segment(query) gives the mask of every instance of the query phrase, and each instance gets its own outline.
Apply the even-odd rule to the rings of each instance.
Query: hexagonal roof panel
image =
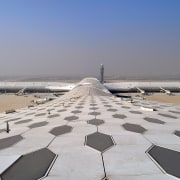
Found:
[[[61,109],[56,112],[63,112],[68,110],[65,109]]]
[[[22,118],[13,118],[8,120],[9,122],[14,121],[21,119]]]
[[[92,107],[88,109],[93,110],[95,110],[100,109],[96,107]]]
[[[125,109],[130,109],[130,107],[128,106],[120,106]]]
[[[174,133],[175,135],[180,137],[180,131],[175,131]]]
[[[72,127],[67,125],[62,125],[64,126],[60,126],[53,128],[50,132],[50,133],[56,136],[62,135],[63,134],[68,133],[72,131]]]
[[[176,116],[173,116],[169,114],[159,113],[159,115],[165,117],[174,119],[178,119],[177,118]]]
[[[3,173],[2,172],[1,178],[7,180],[14,179],[23,180],[27,180],[38,179],[45,176],[52,162],[56,156],[56,155],[46,148],[39,150],[22,156],[12,165]],[[11,177],[16,177],[14,178]]]
[[[32,121],[32,119],[25,119],[27,120],[23,120],[15,122],[15,124],[20,124],[27,123]]]
[[[179,152],[162,147],[158,146],[153,146],[148,152],[148,153],[167,173],[177,177],[180,178],[180,152]]]
[[[180,111],[169,110],[169,112],[171,112],[176,114],[180,114]]]
[[[86,141],[86,145],[91,147],[101,152],[103,152],[109,148],[115,145],[114,144],[114,143],[111,136],[109,135],[98,132],[95,132],[95,133],[88,135],[87,134]]]
[[[112,107],[112,105],[103,105],[106,107]]]
[[[67,116],[69,117],[65,117],[64,120],[71,121],[76,120],[80,117],[74,116]]]
[[[35,123],[28,126],[30,128],[36,128],[44,126],[48,124],[48,122],[44,121],[36,123]]]
[[[88,124],[97,125],[97,126],[103,124],[105,122],[103,120],[97,119],[91,119],[93,120],[89,120],[88,123]]]
[[[127,117],[128,116],[126,116],[122,114],[116,114],[112,115],[114,118],[123,119]]]
[[[52,114],[48,116],[48,118],[52,118],[59,117],[61,115],[57,114]]]
[[[112,109],[107,109],[107,111],[116,112],[118,110],[116,109],[110,108]]]
[[[78,106],[74,108],[78,109],[82,109],[84,107],[80,106]]]
[[[12,146],[22,140],[24,138],[20,135],[16,135],[16,136],[9,137],[1,139],[0,140],[0,149],[4,149]]]
[[[122,125],[126,130],[138,133],[143,133],[147,130],[141,126],[137,124],[126,123]]]
[[[148,122],[160,124],[165,124],[165,122],[158,119],[154,118],[145,117],[144,120],[148,121]]]
[[[36,114],[34,115],[38,117],[39,116],[43,116],[47,114],[45,113],[38,113],[40,114]]]
[[[77,114],[82,112],[83,111],[75,110],[70,112],[73,112],[71,113]]]
[[[90,112],[89,115],[95,115],[96,116],[102,114],[99,112]]]
[[[129,111],[130,113],[137,114],[142,114],[142,112],[138,111]]]

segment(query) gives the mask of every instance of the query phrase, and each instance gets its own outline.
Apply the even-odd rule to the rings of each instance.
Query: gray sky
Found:
[[[54,0],[36,1],[32,0],[28,2],[17,0],[13,1],[9,0],[1,4],[0,11],[0,68],[1,66],[0,76],[27,75],[35,75],[82,76],[98,76],[100,64],[105,64],[105,71],[107,76],[164,76],[175,76],[180,75],[180,2],[175,0],[170,1],[153,0],[149,2],[140,0],[134,1],[127,0],[115,1],[85,1],[58,1]]]

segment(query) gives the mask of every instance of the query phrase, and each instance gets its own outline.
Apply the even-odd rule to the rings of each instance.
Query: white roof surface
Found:
[[[178,134],[180,131],[180,106],[173,104],[166,104],[153,102],[137,99],[132,103],[128,103],[111,95],[96,79],[90,78],[84,80],[74,89],[63,96],[57,99],[45,104],[30,108],[23,108],[12,114],[0,114],[0,171],[2,179],[8,180],[8,174],[13,173],[9,165],[16,166],[18,157],[46,148],[58,156],[54,160],[45,180],[77,180],[100,180],[104,178],[111,180],[160,180],[158,179],[169,180],[178,179],[178,173],[171,175],[146,152],[154,146],[159,146],[169,150],[172,152],[177,151],[177,159],[180,158],[180,138]],[[145,107],[156,108],[157,111],[148,111],[142,110],[141,106]],[[6,126],[6,121],[9,121],[10,129],[10,133],[6,133],[4,130]],[[26,165],[22,167],[22,173]],[[47,113],[50,108],[50,114]],[[14,172],[19,174],[20,172]]]

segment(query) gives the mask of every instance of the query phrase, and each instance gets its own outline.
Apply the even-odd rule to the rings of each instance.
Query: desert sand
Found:
[[[0,97],[0,112],[5,112],[6,110],[15,109],[15,110],[18,109],[25,107],[26,107],[33,104],[31,101],[35,99],[34,95],[21,96],[17,96],[13,94],[7,94],[9,95],[1,94]],[[180,94],[174,94],[170,96],[166,94],[160,93],[154,93],[154,94],[146,96],[145,97],[146,100],[155,101],[165,103],[169,103],[180,104]],[[137,95],[137,93],[133,94],[127,94],[133,96]]]
[[[151,101],[155,101],[165,103],[169,103],[180,104],[180,94],[177,93],[175,94],[170,95],[170,96],[166,94],[162,93],[154,93],[154,94],[147,96],[145,96],[146,99]]]
[[[12,109],[16,109],[14,110],[21,108],[29,106],[27,105],[32,105],[31,101],[36,98],[32,95],[24,96],[18,96],[11,94],[8,95],[2,94],[0,96],[0,112],[5,112],[7,110]]]

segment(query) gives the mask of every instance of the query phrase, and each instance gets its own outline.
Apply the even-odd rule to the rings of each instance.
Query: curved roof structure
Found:
[[[113,180],[145,180],[157,180],[161,179],[166,180],[171,180],[179,178],[180,166],[179,162],[180,156],[180,106],[173,104],[167,104],[143,100],[137,98],[133,103],[129,103],[114,96],[95,78],[86,78],[76,85],[71,91],[56,99],[45,104],[34,107],[20,109],[13,113],[6,114],[1,112],[0,117],[0,178],[3,180],[25,180],[35,179],[56,180],[63,179],[72,180],[76,179],[81,180],[100,180],[104,179]],[[9,133],[6,132],[7,121],[10,129]],[[147,111],[150,109],[156,109],[156,111]]]
[[[73,89],[64,96],[64,98],[76,98],[90,96],[112,96],[112,94],[101,84],[99,82],[96,78],[86,78],[84,79],[77,84]]]

